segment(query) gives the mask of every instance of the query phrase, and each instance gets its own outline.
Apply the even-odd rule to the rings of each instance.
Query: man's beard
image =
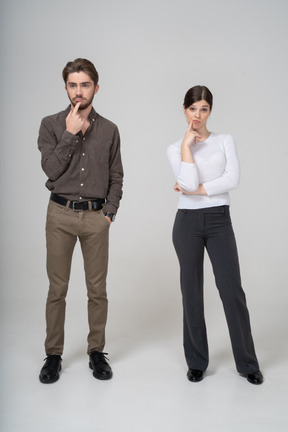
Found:
[[[89,100],[83,98],[83,102],[81,102],[81,103],[78,109],[79,109],[79,111],[86,109],[92,102],[94,98],[94,94]],[[75,102],[73,99],[69,98],[71,102],[74,107],[76,106],[78,102]]]

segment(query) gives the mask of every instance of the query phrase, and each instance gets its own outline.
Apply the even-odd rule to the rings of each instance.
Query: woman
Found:
[[[244,292],[241,286],[237,249],[229,212],[229,190],[237,187],[239,180],[239,164],[235,144],[231,136],[209,132],[207,128],[207,121],[211,113],[213,102],[213,96],[207,87],[197,85],[186,92],[183,107],[188,126],[184,139],[168,147],[167,155],[177,180],[174,190],[181,193],[173,231],[173,241],[180,265],[184,318],[184,351],[189,370],[187,374],[188,379],[193,382],[201,381],[209,360],[203,301],[203,260],[205,247],[211,261],[216,283],[223,305],[228,326],[237,371],[253,384],[262,384],[263,378],[256,356],[251,332],[249,315]]]

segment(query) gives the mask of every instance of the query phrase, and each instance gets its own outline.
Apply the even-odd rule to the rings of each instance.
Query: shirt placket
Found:
[[[85,197],[86,195],[85,190],[87,179],[88,171],[87,173],[88,167],[88,147],[87,149],[89,139],[89,135],[91,135],[91,130],[93,126],[95,120],[94,118],[90,118],[90,124],[87,130],[86,131],[84,137],[81,133],[82,137],[81,144],[81,150],[80,165],[79,170],[80,168],[80,174],[79,179],[80,177],[79,194],[79,201],[83,200],[83,196]]]
[[[87,140],[85,136],[84,136],[81,141],[81,150],[80,165],[79,170],[80,168],[80,173],[79,180],[80,178],[79,191],[79,201],[81,201],[85,195],[85,190],[87,174],[87,146],[86,142]]]

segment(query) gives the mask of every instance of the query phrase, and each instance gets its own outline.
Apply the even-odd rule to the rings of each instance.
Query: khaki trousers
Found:
[[[45,349],[47,355],[55,354],[62,355],[64,344],[64,330],[66,299],[70,274],[73,251],[78,237],[80,242],[84,261],[84,266],[88,300],[88,320],[89,324],[88,345],[88,354],[94,350],[103,351],[105,343],[105,330],[108,304],[106,292],[106,282],[108,259],[109,222],[105,217],[102,210],[96,211],[89,210],[85,211],[74,211],[68,207],[69,201],[66,207],[49,200],[46,224],[47,258],[47,272],[50,283],[46,306],[46,332]]]

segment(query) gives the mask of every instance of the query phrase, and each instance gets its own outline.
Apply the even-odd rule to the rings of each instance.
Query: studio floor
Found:
[[[264,384],[260,386],[250,384],[236,372],[226,331],[222,331],[220,323],[210,327],[210,365],[203,381],[198,383],[190,383],[186,377],[186,369],[181,343],[181,323],[169,327],[170,316],[155,316],[147,320],[145,326],[141,320],[131,316],[135,323],[132,327],[120,311],[116,300],[110,309],[110,322],[107,332],[107,349],[114,376],[110,381],[100,381],[94,378],[89,368],[84,335],[86,330],[84,314],[77,312],[76,304],[71,306],[66,321],[67,331],[62,373],[59,382],[45,386],[39,382],[38,375],[43,363],[43,318],[41,309],[33,308],[33,304],[21,302],[16,306],[13,300],[3,313],[1,371],[1,432],[91,432],[104,430],[108,432],[189,432],[194,430],[222,432],[283,432],[288,430],[287,399],[287,349],[283,344],[279,357],[276,352],[277,340],[272,340],[269,334],[258,334],[258,355],[265,378]]]

